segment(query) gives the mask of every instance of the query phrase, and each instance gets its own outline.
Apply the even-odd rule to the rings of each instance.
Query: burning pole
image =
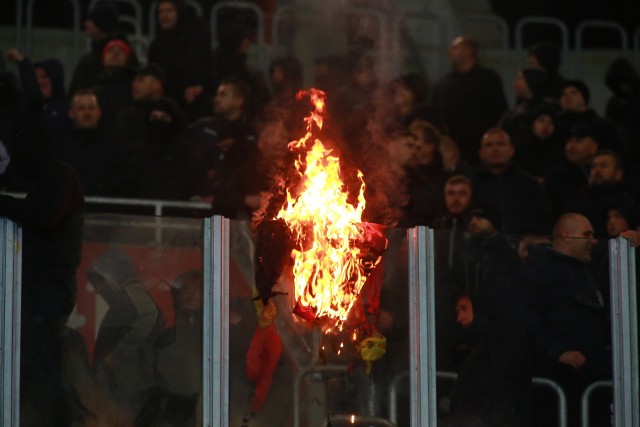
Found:
[[[308,96],[313,108],[306,120],[307,132],[301,139],[290,142],[288,147],[294,156],[292,168],[285,178],[277,194],[272,195],[271,208],[259,224],[256,257],[256,298],[266,307],[270,299],[278,294],[272,291],[287,264],[292,265],[295,304],[292,311],[298,321],[305,322],[312,328],[312,366],[324,363],[320,355],[325,336],[329,334],[348,336],[355,350],[367,365],[367,372],[371,371],[371,363],[383,355],[386,347],[386,341],[373,323],[367,321],[367,315],[377,311],[379,300],[379,280],[377,290],[369,290],[369,300],[366,306],[358,302],[366,280],[380,262],[387,243],[382,225],[362,222],[362,215],[366,207],[364,178],[362,172],[357,169],[357,188],[348,188],[343,179],[340,159],[333,149],[327,148],[320,138],[326,112],[325,95],[321,90],[311,89],[298,93],[298,100]],[[335,351],[338,355],[345,344],[343,341]]]

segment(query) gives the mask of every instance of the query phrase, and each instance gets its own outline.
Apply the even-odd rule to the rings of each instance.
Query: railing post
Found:
[[[613,364],[614,418],[614,427],[637,427],[640,423],[640,415],[639,388],[637,312],[635,249],[631,248],[629,241],[623,238],[611,239],[609,245],[612,331]]]
[[[407,231],[407,237],[409,253],[408,261],[409,277],[410,373],[411,415],[411,427],[435,426],[437,410],[436,403],[435,320],[434,236],[433,231],[423,227],[417,227]]]
[[[209,427],[227,427],[229,422],[229,273],[229,221],[220,216],[215,216],[204,220],[204,279],[203,290],[204,294],[203,357],[203,425]]]
[[[0,217],[0,385],[0,427],[12,427],[19,426],[20,364],[20,354],[21,276],[21,255],[22,251],[21,236],[21,229],[14,223],[5,218]]]

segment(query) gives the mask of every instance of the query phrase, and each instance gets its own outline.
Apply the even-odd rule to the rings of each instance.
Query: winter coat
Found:
[[[473,195],[475,203],[490,205],[498,210],[502,224],[501,231],[507,233],[518,233],[525,229],[533,227],[550,227],[551,215],[551,207],[548,199],[541,185],[531,176],[523,172],[516,165],[512,165],[501,174],[494,174],[484,167],[478,168],[474,174],[473,183]]]
[[[68,316],[75,305],[76,283],[76,269],[80,262],[83,224],[84,195],[79,179],[70,167],[53,157],[53,125],[43,116],[25,115],[17,117],[12,126],[12,136],[9,146],[14,172],[20,174],[28,185],[26,198],[22,199],[0,194],[0,215],[17,222],[23,227],[22,277],[23,292],[22,296],[23,308],[27,314],[37,315]]]

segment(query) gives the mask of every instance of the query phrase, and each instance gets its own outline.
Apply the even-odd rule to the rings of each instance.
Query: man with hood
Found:
[[[151,389],[155,384],[155,353],[154,344],[164,324],[164,317],[149,294],[141,284],[136,267],[131,258],[118,247],[109,247],[106,251],[94,260],[86,273],[89,281],[99,295],[105,300],[109,307],[100,325],[93,355],[93,366],[98,384],[112,396],[118,408],[118,419],[125,425],[131,425]]]
[[[6,58],[17,64],[22,88],[31,106],[32,113],[42,111],[52,120],[56,134],[61,134],[67,131],[70,126],[69,118],[66,113],[68,109],[68,102],[64,85],[64,71],[62,63],[55,58],[47,59],[32,64],[30,60],[16,49],[8,49]]]
[[[173,99],[188,115],[191,122],[208,115],[211,97],[216,87],[212,77],[214,73],[213,65],[212,52],[209,44],[211,39],[208,27],[201,18],[188,15],[184,0],[162,0],[157,3],[156,14],[158,33],[149,47],[148,56],[148,61],[160,66],[167,75],[165,95]]]
[[[12,122],[10,138],[7,142],[12,172],[21,176],[27,185],[27,195],[25,199],[0,194],[0,215],[9,218],[23,227],[22,278],[22,303],[21,396],[20,400],[23,426],[69,426],[69,409],[65,402],[61,382],[61,350],[60,337],[67,318],[75,306],[76,286],[76,269],[80,262],[82,237],[84,198],[82,187],[74,171],[68,166],[55,158],[53,152],[54,135],[51,121],[40,115],[20,115]]]

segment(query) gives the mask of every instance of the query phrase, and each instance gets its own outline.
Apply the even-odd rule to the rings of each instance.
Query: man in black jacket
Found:
[[[542,187],[534,178],[520,170],[512,161],[515,150],[507,133],[503,129],[494,128],[487,130],[482,138],[479,154],[482,164],[476,171],[473,178],[474,198],[474,203],[490,205],[496,208],[502,221],[502,227],[498,230],[507,233],[517,233],[524,229],[534,227],[549,227],[551,219],[551,209],[547,196]]]
[[[29,185],[25,200],[0,194],[0,214],[23,226],[22,281],[21,413],[22,426],[69,426],[69,415],[61,384],[61,357],[60,334],[67,318],[75,306],[76,283],[76,269],[80,261],[82,237],[84,197],[81,185],[73,169],[53,157],[53,126],[46,118],[36,115],[24,115],[16,118],[12,125],[8,146],[14,173],[20,173]]]

